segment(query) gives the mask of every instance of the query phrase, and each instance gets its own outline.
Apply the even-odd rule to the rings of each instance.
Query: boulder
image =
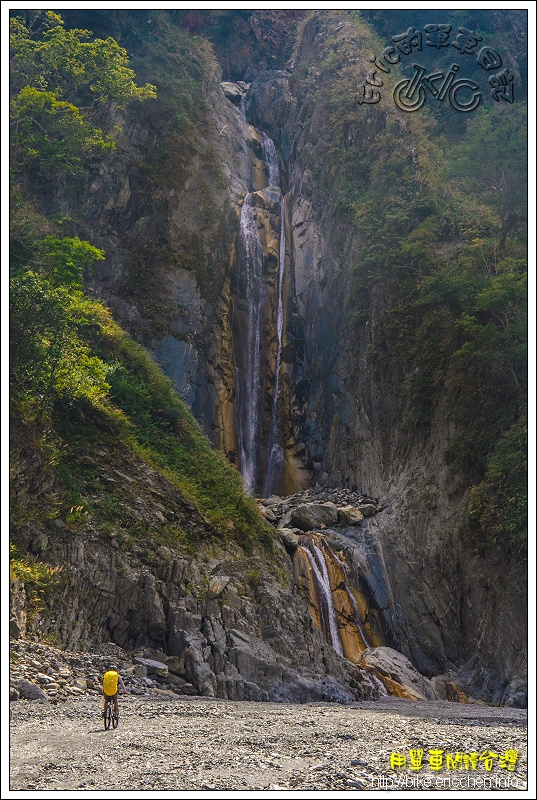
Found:
[[[276,506],[281,505],[283,501],[282,498],[276,495],[271,495],[271,496],[263,501],[265,506]]]
[[[341,524],[351,526],[360,524],[364,517],[363,513],[357,508],[351,505],[338,507],[337,511],[338,515],[338,520]]]
[[[48,699],[44,691],[38,685],[24,679],[19,681],[18,690],[21,697],[28,700],[34,700],[47,703]]]
[[[225,81],[220,83],[220,85],[224,93],[225,97],[235,104],[239,106],[243,95],[245,93],[242,88],[235,83],[229,81]]]
[[[370,517],[377,513],[378,513],[378,509],[376,505],[372,503],[359,504],[358,509],[364,517]]]
[[[389,647],[367,648],[362,655],[362,664],[375,670],[381,676],[385,676],[388,680],[396,682],[404,687],[408,687],[416,697],[410,699],[434,700],[436,696],[432,682],[418,672],[404,655]]]
[[[215,677],[210,667],[203,659],[202,653],[194,647],[190,646],[185,653],[185,673],[187,681],[193,685],[200,695],[213,697],[215,694],[216,682]]]
[[[294,551],[298,547],[299,543],[299,535],[303,532],[296,528],[294,529],[280,529],[278,533],[280,539],[282,543],[288,551]]]
[[[331,502],[327,502],[319,504],[303,504],[291,510],[291,523],[302,531],[309,531],[324,527],[330,527],[338,524],[338,510],[335,504]]]
[[[192,684],[187,682],[182,685],[181,690],[182,693],[188,695],[193,696],[198,694],[197,690],[195,688]]]
[[[278,519],[272,510],[268,507],[264,505],[259,505],[259,510],[262,516],[268,521],[272,523],[276,523]]]
[[[501,700],[501,704],[508,707],[519,708],[527,708],[527,681],[519,679],[511,682],[504,691]]]
[[[208,595],[206,595],[210,598],[214,598],[220,595],[228,585],[230,581],[230,577],[223,575],[213,576],[209,582]]]
[[[238,84],[230,81],[222,81],[220,85],[226,97],[241,97],[244,91]]]
[[[185,665],[185,659],[177,656],[170,656],[165,659],[166,666],[168,666],[169,672],[179,676],[184,675]]]
[[[168,677],[168,666],[164,663],[150,659],[146,658],[139,657],[135,657],[134,660],[135,663],[140,664],[146,667],[148,674],[153,674],[162,677]]]

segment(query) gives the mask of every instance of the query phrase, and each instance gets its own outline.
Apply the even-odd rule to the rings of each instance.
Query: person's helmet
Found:
[[[114,664],[109,666],[109,671],[113,671],[118,672],[118,669],[117,665]]]

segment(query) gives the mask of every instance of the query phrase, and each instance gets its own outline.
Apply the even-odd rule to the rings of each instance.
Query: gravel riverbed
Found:
[[[437,702],[414,702],[390,698],[347,706],[323,703],[301,705],[228,701],[209,698],[166,695],[153,692],[143,696],[120,695],[120,720],[118,730],[104,731],[100,696],[74,696],[56,705],[23,700],[10,704],[11,790],[78,790],[82,791],[161,790],[197,791],[204,790],[297,790],[395,790],[526,789],[527,763],[526,710]],[[446,769],[447,756],[478,753],[475,770],[468,760],[455,762],[457,769]],[[424,750],[422,770],[411,770],[409,751]],[[390,769],[391,752],[407,757],[407,768]],[[430,751],[443,751],[441,769],[432,770]],[[504,759],[505,751],[519,751],[513,772]],[[487,753],[499,756],[489,761],[490,771],[486,769]]]

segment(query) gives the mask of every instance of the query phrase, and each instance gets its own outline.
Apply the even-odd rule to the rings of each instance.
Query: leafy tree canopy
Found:
[[[90,41],[91,31],[80,29],[65,30],[63,19],[53,12],[36,12],[27,25],[22,18],[16,17],[10,20],[11,124],[14,163],[23,168],[38,166],[41,172],[48,173],[58,170],[73,174],[80,170],[84,158],[114,149],[113,141],[90,121],[106,104],[114,103],[120,107],[132,100],[144,100],[156,97],[155,87],[149,83],[142,87],[134,82],[135,73],[128,66],[128,53],[111,37]]]
[[[18,93],[25,86],[52,92],[57,98],[81,104],[85,101],[107,103],[112,101],[121,107],[134,98],[142,100],[156,97],[155,87],[150,84],[140,87],[134,83],[135,72],[127,66],[129,61],[127,53],[112,37],[87,41],[92,35],[91,31],[80,29],[65,30],[63,19],[52,11],[36,16],[33,26],[27,26],[21,18],[11,19],[10,41],[13,90]],[[36,20],[40,23],[34,33]]]

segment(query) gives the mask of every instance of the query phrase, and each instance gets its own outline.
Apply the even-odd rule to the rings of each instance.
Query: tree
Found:
[[[26,416],[33,417],[40,423],[57,396],[70,401],[82,398],[95,402],[104,397],[110,388],[105,379],[109,369],[101,359],[91,353],[89,346],[82,338],[80,330],[88,321],[88,314],[91,301],[85,299],[80,291],[75,291],[69,287],[53,285],[44,275],[30,271],[14,276],[10,283],[11,304],[10,325],[10,378],[12,393],[25,408]]]
[[[444,177],[450,178],[463,188],[479,195],[482,201],[496,209],[500,219],[500,248],[504,247],[507,236],[515,226],[527,217],[527,147],[526,143],[527,109],[522,105],[505,108],[479,109],[468,122],[467,134],[464,140],[452,148],[444,169]]]
[[[27,25],[21,17],[13,18],[10,23],[11,119],[10,125],[14,161],[19,167],[38,166],[42,172],[64,171],[70,173],[78,172],[85,157],[112,150],[115,143],[91,122],[105,106],[113,103],[121,108],[134,99],[143,100],[156,97],[155,87],[149,84],[141,87],[134,83],[135,74],[128,66],[128,53],[111,37],[86,41],[92,35],[90,31],[79,29],[65,30],[62,18],[52,12],[37,12]]]
[[[54,236],[48,236],[43,239],[42,246],[42,254],[43,266],[52,285],[61,285],[68,286],[82,290],[84,273],[88,273],[95,261],[104,259],[104,252],[77,237],[60,239]]]

